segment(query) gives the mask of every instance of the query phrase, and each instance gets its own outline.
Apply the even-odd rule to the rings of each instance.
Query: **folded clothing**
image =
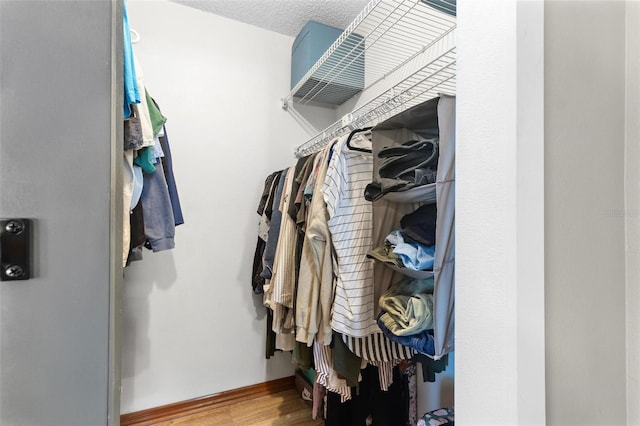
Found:
[[[384,315],[384,311],[381,311],[377,319],[377,324],[387,338],[392,341],[396,342],[413,349],[420,353],[430,356],[435,356],[435,342],[433,334],[433,329],[426,330],[416,334],[404,336],[400,336],[393,334],[379,318]]]
[[[427,204],[420,207],[414,211],[402,217],[400,221],[400,227],[403,235],[407,238],[418,243],[428,246],[435,245],[436,239],[436,231],[437,209],[436,204]]]
[[[404,267],[402,261],[397,254],[393,253],[393,247],[389,245],[385,244],[370,250],[366,253],[367,258],[374,259],[378,260],[385,263],[399,267]]]
[[[421,280],[414,280],[404,279],[390,287],[379,299],[379,305],[384,313],[379,316],[379,321],[381,321],[389,331],[397,336],[405,336],[417,334],[428,329],[433,328],[433,295],[426,292],[432,292],[434,287],[434,282],[433,278]]]
[[[405,241],[405,237],[400,229],[392,231],[386,238],[385,242],[393,247],[393,251],[400,259],[405,267],[417,271],[432,270],[434,265],[435,245],[428,246],[415,242]]]
[[[412,279],[405,277],[394,284],[387,290],[384,293],[381,297],[391,297],[401,295],[408,296],[412,296],[416,294],[422,294],[433,293],[434,289],[434,281],[433,277],[422,279]]]
[[[401,336],[416,334],[428,329],[433,328],[433,295],[429,294],[417,294],[412,296],[408,296],[400,295],[387,297],[383,295],[380,299],[380,307],[386,312],[379,318],[391,332],[396,335]]]

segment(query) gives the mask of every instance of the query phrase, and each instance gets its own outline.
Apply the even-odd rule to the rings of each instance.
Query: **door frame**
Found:
[[[110,159],[111,165],[110,188],[110,250],[109,267],[110,271],[109,306],[109,366],[108,415],[107,424],[111,426],[120,425],[121,372],[121,326],[123,271],[122,259],[123,243],[123,159],[123,115],[122,110],[123,96],[123,0],[111,0],[112,4],[111,65],[111,151]]]
[[[544,1],[502,1],[458,3],[457,41],[456,182],[456,321],[455,395],[456,417],[462,424],[545,424],[545,397],[544,158]]]

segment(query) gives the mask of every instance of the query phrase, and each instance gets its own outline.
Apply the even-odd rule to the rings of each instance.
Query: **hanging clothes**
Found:
[[[331,307],[333,299],[334,284],[331,237],[328,226],[328,215],[324,199],[321,195],[321,190],[324,185],[330,154],[333,148],[333,144],[329,144],[317,157],[314,166],[314,172],[310,175],[305,193],[311,195],[310,187],[313,187],[313,196],[307,210],[306,231],[304,239],[301,261],[296,306],[296,340],[311,346],[315,340],[325,345],[329,345],[332,339],[331,316]]]
[[[284,186],[284,177],[289,169],[286,169],[281,172],[281,175],[277,182],[276,189],[273,198],[273,208],[271,215],[264,254],[263,269],[260,276],[266,280],[270,280],[272,276],[273,266],[279,236],[282,217],[282,214],[278,207],[281,199]],[[267,303],[267,291],[270,290],[270,286],[265,281],[265,306]]]
[[[342,338],[345,343],[353,353],[370,362],[391,362],[395,360],[406,360],[411,359],[414,355],[416,351],[411,348],[396,342],[392,341],[379,332],[363,338],[355,338],[351,336],[343,335]]]
[[[453,228],[453,183],[452,119],[445,117],[456,109],[449,99],[436,98],[389,119],[367,132],[357,131],[336,139],[315,155],[301,158],[285,170],[268,175],[256,210],[260,217],[252,277],[252,290],[264,289],[263,301],[269,315],[267,357],[277,349],[294,351],[294,362],[308,367],[312,361],[316,372],[313,395],[328,391],[329,411],[326,424],[415,424],[415,366],[413,370],[413,407],[402,404],[402,420],[359,399],[363,394],[375,399],[378,392],[390,391],[398,385],[406,395],[409,381],[396,374],[399,365],[414,365],[407,361],[426,353],[423,363],[441,362],[428,370],[431,374],[446,366],[446,362],[434,361],[451,350],[453,298],[453,255],[452,248]],[[381,171],[385,190],[370,201],[366,199]],[[404,181],[402,186],[386,190],[393,179]],[[313,360],[307,358],[305,348],[312,348]],[[315,399],[314,413],[318,412],[319,402]]]
[[[159,163],[156,168],[155,172],[150,174],[144,174],[144,181],[141,199],[144,221],[145,234],[147,238],[148,246],[155,252],[171,249],[175,247],[174,237],[175,235],[175,221],[173,216],[173,212],[161,163]]]
[[[174,248],[175,226],[182,224],[184,221],[174,176],[170,149],[165,126],[167,120],[144,86],[144,75],[133,49],[131,42],[126,1],[123,10],[124,47],[123,51],[124,79],[123,166],[123,245],[122,258],[123,266],[142,258],[142,244],[155,252]]]
[[[144,76],[142,68],[135,54],[133,55],[136,72],[137,83],[140,94],[140,100],[138,109],[141,127],[142,127],[142,134],[143,140],[142,147],[151,147],[154,143],[154,138],[153,127],[151,120],[144,81]]]
[[[263,269],[263,258],[266,247],[271,217],[273,200],[280,176],[281,172],[279,171],[271,174],[266,178],[263,192],[257,210],[258,215],[260,216],[258,236],[258,239],[254,256],[251,286],[255,294],[263,294],[264,290],[265,278],[261,276]]]
[[[345,379],[339,377],[333,367],[333,350],[331,347],[318,342],[315,342],[313,346],[313,351],[316,373],[316,382],[325,388],[329,391],[340,395],[341,403],[351,399],[351,388]]]
[[[384,426],[407,426],[412,425],[410,417],[411,405],[415,405],[415,389],[412,394],[408,386],[409,378],[405,379],[397,366],[393,372],[393,383],[388,391],[382,391],[378,379],[379,375],[375,366],[369,366],[362,370],[362,380],[357,389],[357,393],[348,402],[342,401],[339,394],[329,392],[327,396],[327,414],[325,426],[365,426],[369,425]]]
[[[167,133],[166,126],[163,125],[162,132],[162,136],[159,136],[159,141],[161,145],[164,155],[161,159],[162,163],[162,168],[165,174],[165,179],[167,183],[169,195],[175,223],[175,227],[184,224],[184,218],[182,210],[175,177],[173,170],[173,164],[171,150]]]
[[[295,167],[290,167],[285,177],[283,192],[280,202],[279,207],[282,219],[274,261],[273,272],[271,279],[271,290],[272,294],[271,301],[282,305],[289,309],[293,308],[294,285],[296,280],[295,255],[298,235],[296,231],[296,225],[294,220],[289,213],[289,207],[295,197],[294,190],[294,185],[295,176],[300,170],[304,161],[300,158]]]
[[[353,150],[347,145],[348,135],[337,143],[327,170],[327,174],[322,190],[328,213],[328,225],[331,235],[336,261],[336,279],[335,298],[333,303],[331,323],[332,328],[338,332],[356,337],[363,337],[380,331],[375,323],[374,276],[373,262],[365,256],[373,244],[372,205],[362,197],[365,187],[372,175],[373,160],[371,152]],[[358,137],[355,142],[370,148],[371,142],[366,138]]]
[[[135,63],[131,38],[131,34],[128,17],[126,1],[123,1],[123,85],[124,89],[123,104],[123,117],[127,118],[132,115],[131,104],[140,104],[141,98],[137,81]]]

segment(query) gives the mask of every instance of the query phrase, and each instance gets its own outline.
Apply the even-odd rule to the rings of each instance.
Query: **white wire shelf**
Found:
[[[295,153],[298,157],[317,151],[329,141],[352,129],[366,126],[399,113],[411,107],[441,94],[455,94],[455,37],[456,19],[427,5],[420,0],[372,0],[283,100],[283,108],[295,108],[295,104],[306,104],[313,102],[339,104],[348,101],[356,105],[354,109],[298,148]]]

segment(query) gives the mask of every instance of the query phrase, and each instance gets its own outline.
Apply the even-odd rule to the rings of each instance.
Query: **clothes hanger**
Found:
[[[373,128],[371,127],[365,127],[367,128],[357,129],[352,131],[349,136],[346,143],[347,147],[352,150],[370,153],[373,151],[370,149],[363,148],[352,146],[350,143],[353,136],[359,133],[369,132]]]
[[[133,37],[131,39],[131,43],[134,44],[139,42],[140,40],[140,36],[138,32],[134,29],[130,28],[130,32]]]

